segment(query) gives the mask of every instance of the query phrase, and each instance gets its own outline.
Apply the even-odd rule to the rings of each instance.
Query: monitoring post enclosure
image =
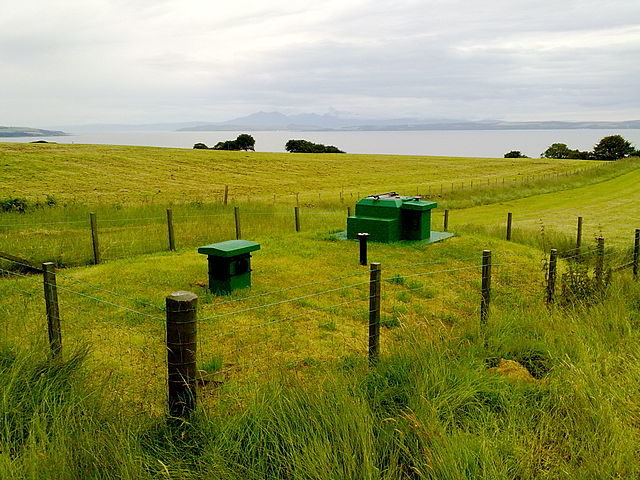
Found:
[[[260,249],[260,245],[255,242],[244,240],[231,240],[200,247],[197,252],[208,256],[209,289],[214,293],[219,294],[228,294],[237,289],[251,287],[251,256],[250,252],[255,251]]]
[[[392,191],[383,194],[367,196],[356,203],[354,216],[349,216],[347,220],[347,239],[358,239],[358,233],[369,233],[369,240],[387,243],[404,240],[415,241],[439,241],[452,235],[431,231],[431,210],[438,206],[435,202],[421,200],[417,197],[409,197],[401,196]]]

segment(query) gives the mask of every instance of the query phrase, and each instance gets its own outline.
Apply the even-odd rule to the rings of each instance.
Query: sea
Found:
[[[501,158],[508,151],[517,150],[530,157],[539,157],[552,143],[566,143],[571,149],[590,150],[602,138],[609,135],[619,134],[636,146],[640,148],[640,129],[605,130],[601,129],[563,129],[559,130],[445,130],[409,131],[237,131],[182,132],[178,131],[144,131],[81,133],[58,137],[16,138],[0,138],[0,142],[29,142],[40,140],[69,144],[98,144],[165,147],[191,149],[195,143],[204,143],[211,147],[220,141],[236,138],[239,133],[249,133],[256,139],[255,150],[263,152],[285,152],[285,142],[291,139],[303,139],[318,143],[335,146],[349,153],[471,157]]]

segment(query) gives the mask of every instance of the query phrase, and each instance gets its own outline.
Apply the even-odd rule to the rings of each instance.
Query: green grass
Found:
[[[617,245],[633,245],[634,228],[640,228],[637,217],[637,204],[640,199],[640,190],[637,186],[640,180],[640,172],[635,161],[628,161],[628,165],[634,165],[634,170],[616,177],[588,185],[580,186],[563,191],[533,195],[529,197],[503,201],[494,204],[457,210],[450,213],[450,224],[454,230],[465,231],[502,226],[503,233],[508,211],[513,213],[513,232],[522,237],[538,237],[543,229],[547,235],[559,234],[569,236],[574,243],[578,215],[583,217],[583,239],[588,242],[599,236],[603,236],[609,241]],[[548,241],[546,245],[554,245]]]
[[[137,254],[167,250],[166,205],[73,205],[35,209],[25,213],[0,213],[0,250],[37,262],[55,261],[60,267],[92,263],[92,251],[88,212],[97,212],[102,260],[111,260]],[[625,198],[634,199],[632,186],[637,174],[637,161],[630,160],[622,162],[610,162],[575,175],[540,179],[524,185],[514,184],[482,186],[437,195],[432,198],[447,208],[496,202],[476,209],[452,211],[450,225],[459,232],[462,222],[464,231],[496,231],[500,213],[506,216],[506,210],[521,204],[527,207],[530,221],[538,211],[564,211],[564,215],[548,215],[555,220],[545,227],[548,240],[545,246],[570,247],[571,240],[556,231],[555,225],[569,216],[571,192],[587,192],[585,198],[626,185]],[[184,204],[169,205],[173,211],[177,248],[193,247],[231,238],[235,235],[233,209],[220,203],[208,204],[195,201]],[[290,232],[294,229],[293,208],[267,202],[240,202],[242,236],[249,239],[257,235],[275,235]],[[301,224],[304,231],[344,229],[346,221],[346,205],[354,198],[345,195],[345,204],[338,200],[301,204]],[[591,209],[592,218],[599,222],[603,219],[621,219],[631,214],[631,199],[625,206],[605,201]],[[532,235],[531,228],[532,222],[521,222],[520,210],[514,210],[516,222],[513,240],[540,244],[541,224],[537,224]],[[585,221],[585,239],[592,237],[594,220]],[[434,229],[440,228],[440,213],[434,214]],[[566,223],[560,232],[568,232],[570,228]],[[619,228],[614,234],[628,233]],[[526,197],[517,202],[513,197]],[[538,199],[547,199],[542,204]]]
[[[213,296],[207,289],[206,259],[193,246],[233,237],[233,212],[217,203],[202,203],[196,198],[200,183],[172,187],[166,195],[173,203],[178,252],[166,252],[165,208],[162,198],[156,203],[144,201],[152,173],[140,174],[141,196],[122,192],[120,206],[110,196],[111,182],[129,181],[115,166],[130,157],[132,168],[158,155],[158,167],[179,158],[193,172],[198,154],[191,151],[81,146],[16,147],[1,151],[10,162],[21,156],[26,166],[41,165],[46,153],[64,166],[58,174],[105,157],[112,179],[100,177],[97,193],[81,193],[83,202],[0,217],[0,247],[37,261],[55,259],[62,266],[91,261],[88,211],[97,211],[105,264],[61,269],[57,278],[63,336],[63,362],[50,362],[41,278],[0,263],[0,478],[139,479],[493,479],[635,478],[639,476],[640,287],[627,270],[615,273],[605,294],[570,302],[544,303],[545,257],[549,247],[572,248],[571,231],[562,222],[583,202],[596,215],[618,216],[620,229],[606,231],[611,244],[634,228],[630,221],[638,173],[634,161],[614,163],[570,176],[453,191],[442,197],[451,211],[450,224],[459,235],[441,243],[370,244],[368,259],[382,263],[381,359],[375,367],[367,366],[368,269],[358,265],[357,243],[337,240],[332,234],[344,227],[345,203],[329,200],[302,208],[303,233],[293,233],[293,209],[275,205],[242,202],[243,237],[258,241],[263,247],[253,255],[253,286],[226,297]],[[198,365],[203,371],[198,410],[185,425],[166,424],[165,295],[182,289],[198,294]],[[487,329],[479,329],[480,251],[490,249],[493,253],[492,305]],[[373,156],[335,156],[344,160],[342,172],[321,183],[316,177],[303,181],[337,188]],[[519,362],[537,379],[532,383],[511,379],[490,370],[501,358]],[[514,212],[514,242],[501,241],[500,206],[491,201],[508,201]],[[548,208],[557,224],[519,223],[525,212]],[[628,248],[606,248],[606,266],[622,265],[630,260]],[[415,177],[418,163],[422,172],[433,159],[395,158]],[[282,153],[252,156],[260,185],[262,163],[288,157]],[[563,257],[558,275],[558,293],[570,266]],[[452,176],[464,159],[443,160]],[[585,244],[591,244],[588,215],[585,214]],[[466,160],[470,176],[482,165]],[[221,165],[242,157],[218,156]],[[68,186],[82,192],[82,178]],[[300,177],[314,176],[308,164]],[[386,165],[373,172],[383,180]]]
[[[0,163],[4,180],[0,185],[0,197],[15,196],[44,201],[49,194],[62,203],[110,205],[187,203],[193,200],[208,203],[221,201],[225,185],[229,185],[232,200],[251,198],[272,201],[274,193],[277,201],[291,204],[292,196],[299,193],[302,204],[330,198],[334,202],[341,191],[355,198],[360,194],[397,190],[406,194],[427,193],[431,186],[433,195],[442,185],[444,191],[462,181],[511,180],[526,175],[554,174],[592,167],[598,163],[570,160],[530,159],[501,159],[337,154],[300,154],[214,151],[141,147],[47,144],[0,144]]]
[[[386,347],[379,366],[368,370],[364,357],[338,353],[335,363],[317,365],[310,361],[285,371],[270,365],[270,375],[247,390],[228,384],[215,394],[215,404],[201,408],[188,424],[178,429],[167,428],[161,416],[141,411],[109,390],[96,390],[89,371],[75,355],[59,366],[51,366],[38,354],[4,350],[0,378],[3,384],[0,471],[1,478],[108,478],[337,479],[439,479],[636,478],[640,473],[635,456],[639,446],[636,401],[640,385],[638,321],[638,285],[623,274],[615,281],[603,302],[591,307],[548,310],[542,305],[523,301],[519,307],[493,313],[483,348],[478,329],[453,332],[445,325],[437,326],[430,337],[404,329],[401,344]],[[500,357],[519,361],[538,377],[534,383],[512,380],[488,370]]]

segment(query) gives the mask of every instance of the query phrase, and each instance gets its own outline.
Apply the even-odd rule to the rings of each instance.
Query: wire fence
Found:
[[[338,276],[299,282],[288,287],[252,294],[246,289],[236,298],[215,297],[197,308],[197,348],[198,380],[206,397],[209,388],[233,379],[265,374],[275,368],[301,369],[322,363],[371,356],[373,342],[382,348],[396,341],[406,329],[428,330],[435,328],[478,328],[485,304],[493,309],[508,309],[530,305],[575,302],[590,293],[584,290],[585,281],[596,290],[604,288],[614,273],[630,270],[638,276],[638,234],[631,249],[604,248],[604,243],[563,251],[556,265],[546,255],[513,261],[512,255],[497,253],[488,263],[480,256],[382,266],[380,278],[364,270]],[[54,281],[46,281],[44,264],[35,275],[9,268],[0,268],[0,275],[7,278],[0,300],[4,337],[9,343],[20,344],[43,337],[51,328],[51,316],[42,299],[43,288],[54,287],[57,295],[59,329],[62,335],[63,351],[89,345],[92,371],[96,382],[109,382],[118,394],[145,408],[163,410],[167,381],[167,359],[166,330],[169,314],[158,301],[125,292],[113,285],[107,286],[80,278],[81,272],[55,272]],[[165,284],[150,281],[143,285],[152,292],[165,289]],[[377,323],[377,330],[371,330],[372,322]],[[15,261],[16,265],[34,267]],[[487,291],[487,274],[491,280]]]
[[[83,265],[140,254],[145,254],[221,241],[231,238],[248,238],[260,235],[298,231],[335,231],[344,229],[348,204],[360,198],[360,192],[370,191],[370,188],[361,187],[349,190],[279,194],[278,197],[295,199],[298,213],[294,213],[294,209],[275,205],[269,208],[267,200],[272,199],[273,195],[251,198],[258,207],[243,205],[239,215],[226,205],[234,203],[234,197],[223,198],[218,206],[203,206],[196,212],[183,206],[176,206],[170,219],[156,210],[138,215],[129,215],[111,210],[108,217],[98,214],[93,229],[86,211],[84,219],[47,220],[48,212],[43,211],[40,222],[29,221],[27,216],[19,217],[12,215],[13,222],[0,222],[0,253],[5,252],[31,259],[36,262],[53,261],[59,266]],[[450,183],[452,189],[481,188],[508,181],[498,175],[487,176],[458,182],[440,183],[440,191],[444,192]],[[512,175],[514,184],[539,181],[568,176],[606,167],[601,165],[569,171],[528,175]],[[338,195],[342,206],[329,208],[321,202],[303,203],[305,198],[322,199],[324,195]],[[435,182],[420,182],[413,185],[418,196],[436,195]],[[173,231],[174,243],[169,238],[169,230]],[[25,221],[16,221],[20,217]]]

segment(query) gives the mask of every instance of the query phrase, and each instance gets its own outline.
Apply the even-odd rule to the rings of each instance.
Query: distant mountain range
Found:
[[[63,136],[68,134],[62,131],[38,129],[27,127],[8,127],[0,126],[0,137],[22,137]]]
[[[640,120],[613,122],[588,121],[578,122],[546,121],[512,122],[494,120],[472,121],[444,119],[420,119],[414,118],[380,119],[365,120],[353,118],[345,118],[329,114],[321,115],[312,113],[308,114],[288,115],[278,112],[258,112],[250,115],[223,122],[195,124],[182,127],[177,131],[213,131],[266,130],[319,131],[382,131],[395,130],[400,131],[423,130],[505,130],[576,129],[640,129]]]
[[[85,133],[95,133],[173,131],[194,132],[217,131],[409,131],[432,130],[551,130],[574,129],[603,129],[607,130],[640,129],[640,120],[620,121],[616,122],[596,121],[565,122],[561,121],[538,121],[512,122],[496,120],[483,120],[477,121],[435,118],[428,119],[412,118],[378,119],[362,119],[331,114],[317,114],[313,113],[292,115],[288,115],[278,112],[258,112],[250,115],[221,122],[192,121],[188,122],[163,122],[140,124],[106,124],[60,125],[49,127],[57,130],[47,130],[24,127],[0,127],[0,137],[25,137],[56,136]]]

